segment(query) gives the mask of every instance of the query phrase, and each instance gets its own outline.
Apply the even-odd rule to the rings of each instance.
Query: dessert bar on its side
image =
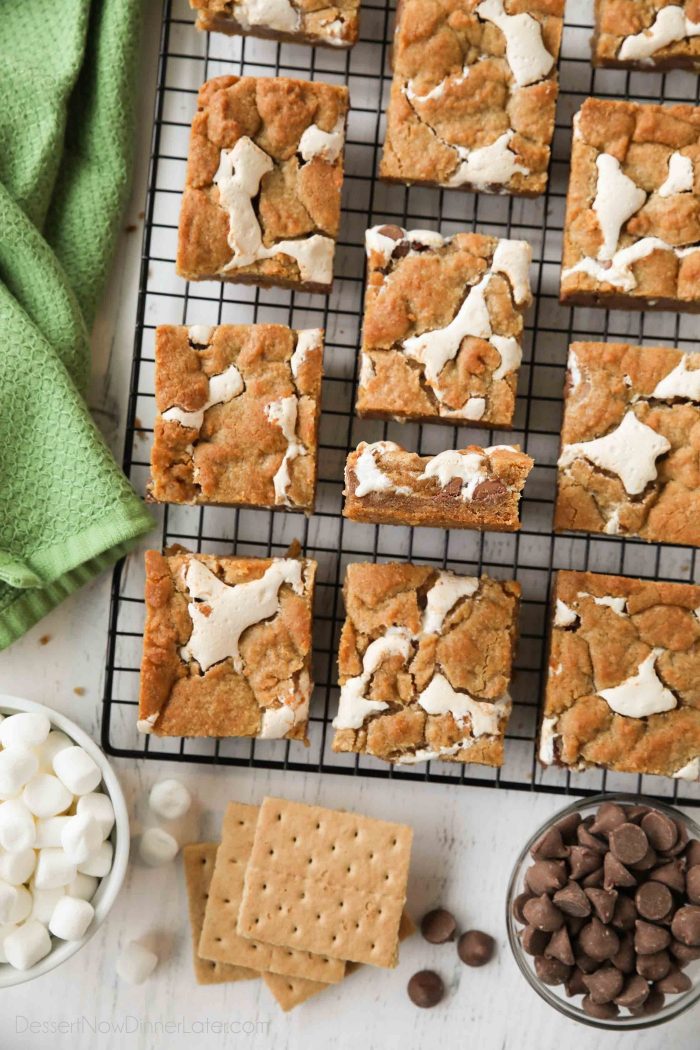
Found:
[[[230,35],[246,35],[286,42],[348,49],[356,43],[359,33],[360,0],[336,0],[331,4],[302,0],[270,0],[266,3],[255,0],[189,0],[191,6],[197,13],[196,28],[203,31],[215,31]]]
[[[655,72],[674,69],[700,70],[700,0],[595,0],[595,31],[593,39],[593,63],[597,66]]]

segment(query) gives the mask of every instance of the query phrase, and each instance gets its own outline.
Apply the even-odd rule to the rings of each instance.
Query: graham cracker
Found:
[[[198,984],[213,984],[258,978],[260,974],[256,971],[248,968],[200,958],[197,952],[218,845],[214,843],[197,843],[184,846],[182,853],[188,899],[188,909],[192,935],[193,963],[195,975]]]
[[[261,805],[249,862],[244,875],[243,895],[238,913],[237,931],[240,936],[262,938],[265,942],[353,961],[388,967],[396,966],[399,925],[405,901],[412,836],[412,828],[350,813],[268,797]]]
[[[262,979],[282,1009],[287,1012],[328,988],[328,984],[297,978],[290,978],[275,974],[263,974]],[[416,927],[405,911],[401,918],[399,934],[399,940],[403,941],[414,933]],[[346,977],[362,968],[362,964],[349,962],[346,968]]]
[[[236,931],[236,922],[243,891],[244,875],[252,847],[259,807],[237,803],[229,803],[222,824],[222,840],[217,852],[198,950],[202,958],[249,968],[260,972],[264,971],[328,983],[340,982],[345,972],[345,961],[285,946],[279,946],[239,935]]]

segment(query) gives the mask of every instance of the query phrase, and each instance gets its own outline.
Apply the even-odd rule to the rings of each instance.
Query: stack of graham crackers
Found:
[[[393,968],[398,962],[398,943],[414,930],[404,910],[412,836],[411,828],[350,813],[268,797],[258,806],[230,802],[224,815],[221,843],[196,843],[183,849],[193,943],[194,969],[198,984],[220,983],[261,977],[285,1012],[339,981],[363,963]]]

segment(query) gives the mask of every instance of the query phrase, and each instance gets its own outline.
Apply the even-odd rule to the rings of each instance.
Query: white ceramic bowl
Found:
[[[113,905],[123,882],[127,867],[129,851],[129,824],[127,807],[121,787],[115,774],[102,751],[80,727],[63,715],[41,704],[5,694],[0,694],[0,713],[7,715],[19,712],[32,712],[45,714],[49,718],[53,727],[63,732],[88,753],[98,765],[102,773],[102,782],[96,790],[103,790],[111,800],[115,815],[115,823],[110,836],[114,851],[112,869],[100,882],[91,902],[95,909],[94,919],[83,938],[77,941],[63,941],[52,936],[52,951],[30,969],[22,971],[14,968],[8,964],[0,964],[0,989],[29,981],[54,969],[71,957],[86,944],[106,917]]]

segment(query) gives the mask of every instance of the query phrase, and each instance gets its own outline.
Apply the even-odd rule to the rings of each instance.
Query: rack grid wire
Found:
[[[591,794],[603,790],[631,790],[689,805],[700,805],[700,787],[668,778],[539,768],[535,741],[547,659],[546,614],[554,570],[572,568],[685,582],[698,580],[696,550],[615,537],[551,533],[564,377],[568,346],[574,339],[623,340],[695,348],[698,320],[688,315],[563,308],[557,299],[572,117],[588,95],[668,102],[700,102],[697,77],[681,72],[664,74],[593,70],[590,61],[590,2],[569,0],[560,61],[560,92],[548,191],[535,200],[383,184],[376,178],[390,81],[389,54],[395,14],[388,0],[363,2],[361,42],[347,52],[195,32],[186,0],[164,0],[132,372],[123,467],[139,492],[146,492],[154,417],[153,352],[155,325],[273,322],[326,329],[317,504],[311,519],[293,513],[226,508],[165,506],[157,508],[163,548],[177,543],[197,551],[265,557],[282,554],[294,538],[319,565],[314,622],[314,692],[309,727],[310,747],[290,741],[142,737],[136,730],[138,683],[144,617],[142,556],[137,552],[118,565],[113,575],[102,728],[102,746],[111,755],[541,791],[560,794]],[[486,444],[484,430],[359,420],[353,413],[364,279],[364,229],[386,221],[406,227],[439,227],[444,234],[464,230],[527,239],[532,245],[535,304],[527,317],[514,430],[488,431],[489,443],[519,442],[536,460],[522,499],[522,531],[515,535],[354,524],[341,516],[343,471],[346,453],[361,440],[393,439],[425,456],[472,442]],[[364,755],[335,754],[330,747],[338,693],[335,656],[343,620],[342,581],[348,561],[409,560],[466,573],[518,579],[523,587],[519,643],[512,690],[514,702],[503,769],[433,762],[421,767],[392,767]],[[208,282],[189,284],[174,275],[177,225],[191,123],[199,84],[224,73],[298,77],[347,84],[351,95],[341,227],[333,291],[329,297]]]

